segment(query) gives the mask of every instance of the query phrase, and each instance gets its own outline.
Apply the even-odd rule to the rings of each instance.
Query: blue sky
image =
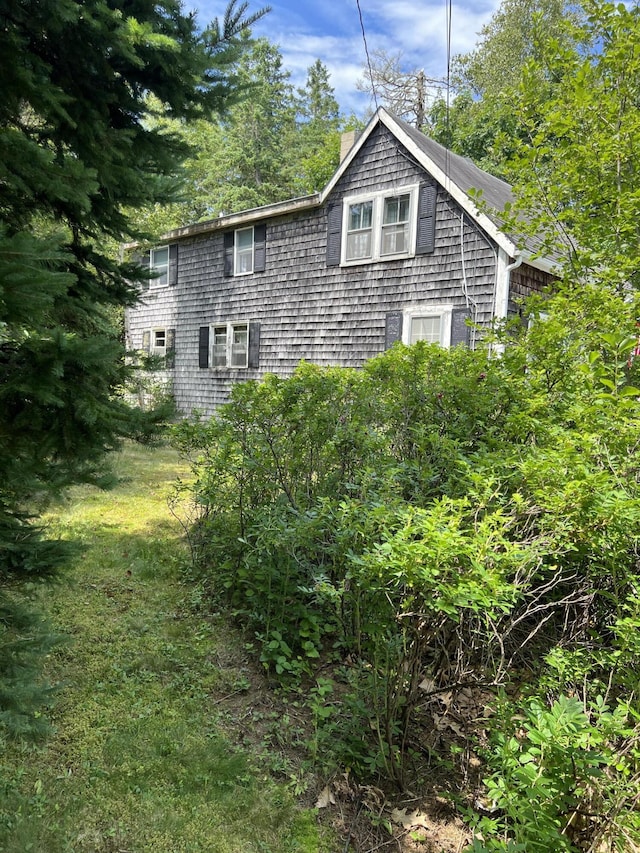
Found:
[[[356,82],[362,75],[366,60],[356,0],[270,0],[271,12],[254,26],[254,35],[267,37],[280,48],[286,69],[290,71],[293,85],[303,85],[308,67],[318,58],[326,65],[342,112],[362,115],[368,104],[366,97],[356,91]],[[447,35],[447,0],[360,0],[369,51],[384,50],[391,54],[401,53],[403,66],[422,68],[428,77],[440,78],[446,75]],[[451,46],[452,54],[466,52],[474,47],[479,31],[500,5],[499,0],[461,0],[452,7]],[[216,17],[222,18],[227,0],[184,0],[185,10],[196,10],[201,26]],[[266,4],[250,0],[250,10],[255,11]]]

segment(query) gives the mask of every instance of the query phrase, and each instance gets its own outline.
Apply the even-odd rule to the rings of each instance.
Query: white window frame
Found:
[[[232,321],[211,324],[209,332],[209,364],[212,369],[238,369],[242,370],[248,368],[250,323],[247,321]],[[234,354],[234,336],[236,331],[244,330],[246,333],[246,343],[244,353],[244,364],[233,364]],[[225,332],[225,363],[215,363],[216,343],[216,333],[220,333],[224,328]]]
[[[165,357],[166,354],[168,331],[164,326],[150,329],[150,355]],[[164,337],[164,345],[158,345],[157,338],[160,334]]]
[[[419,184],[412,184],[376,192],[347,197],[343,201],[342,231],[341,248],[341,266],[348,266],[413,257],[416,249],[418,200]],[[385,206],[385,200],[399,197],[409,195],[409,214],[407,222],[407,246],[405,251],[399,252],[382,254],[383,232],[387,227],[383,221]],[[354,233],[349,231],[350,209],[353,205],[372,202],[371,254],[365,257],[351,259],[347,257],[349,233]]]
[[[245,228],[236,229],[234,233],[234,246],[233,250],[234,254],[234,276],[250,275],[254,273],[255,259],[255,235],[253,225]],[[247,247],[241,250],[239,246],[239,234],[251,232],[251,244],[250,249]],[[249,256],[250,251],[250,269],[240,269],[240,259],[244,256]]]
[[[411,345],[411,329],[413,320],[423,318],[432,318],[436,317],[440,319],[439,341],[439,345],[444,348],[449,348],[451,341],[451,329],[453,304],[438,304],[434,305],[424,304],[420,305],[409,306],[403,310],[403,321],[402,342],[407,345]]]
[[[150,288],[155,288],[168,286],[169,282],[170,250],[169,245],[164,245],[150,249],[149,258],[150,269],[161,274],[157,277],[151,278],[149,281]],[[156,254],[166,250],[166,263],[158,263],[155,258]]]

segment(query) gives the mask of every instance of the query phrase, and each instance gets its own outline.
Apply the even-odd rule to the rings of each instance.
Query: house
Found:
[[[380,108],[349,150],[328,186],[319,193],[175,229],[147,257],[156,274],[138,305],[125,313],[128,347],[165,357],[165,368],[160,378],[171,384],[179,412],[197,409],[207,415],[227,399],[233,382],[261,378],[267,371],[288,377],[301,359],[323,365],[359,366],[398,340],[411,343],[422,338],[445,346],[476,345],[477,331],[516,312],[516,299],[543,288],[553,277],[553,261],[537,256],[531,243],[523,249],[501,229],[497,214],[512,197],[509,185],[486,173]],[[480,211],[471,190],[481,192],[484,203]]]

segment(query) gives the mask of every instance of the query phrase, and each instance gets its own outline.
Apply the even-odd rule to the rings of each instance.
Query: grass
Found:
[[[63,640],[49,657],[47,678],[60,686],[49,714],[54,732],[43,743],[0,742],[0,851],[11,853],[144,853],[198,853],[318,853],[332,849],[318,826],[314,810],[299,808],[288,790],[275,782],[248,754],[235,749],[224,734],[224,722],[212,697],[242,685],[245,674],[216,664],[230,640],[215,621],[196,614],[189,606],[189,589],[181,583],[181,567],[186,556],[179,526],[169,513],[166,500],[177,475],[185,473],[176,454],[169,449],[128,446],[114,463],[122,480],[114,491],[78,488],[50,522],[62,536],[82,541],[86,549],[61,584],[47,590],[40,603]]]

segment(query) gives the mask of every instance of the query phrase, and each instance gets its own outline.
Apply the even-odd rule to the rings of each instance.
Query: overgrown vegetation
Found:
[[[518,803],[530,796],[523,782],[542,770],[526,756],[554,750],[551,791],[565,790],[565,799],[549,794],[547,821],[570,850],[572,832],[640,839],[633,787],[637,771],[636,716],[639,555],[638,417],[633,306],[595,289],[580,301],[560,295],[544,303],[548,319],[537,319],[500,361],[462,348],[447,352],[429,345],[399,347],[369,362],[361,372],[301,364],[294,377],[240,385],[214,420],[179,425],[175,441],[194,461],[197,522],[190,532],[193,555],[212,596],[228,605],[254,632],[263,664],[282,679],[307,678],[324,700],[319,726],[323,761],[404,785],[422,748],[416,718],[426,696],[473,685],[510,698],[491,728],[496,741],[486,758],[497,770],[490,792],[503,816],[479,821],[489,850],[502,849],[516,819],[548,849],[554,834],[545,829],[541,799],[528,822]],[[564,713],[544,712],[536,697],[555,696]],[[531,718],[525,742],[518,734],[520,707]],[[586,744],[591,751],[581,764],[570,757]],[[319,674],[331,663],[331,678]]]
[[[35,675],[48,641],[37,613],[29,610],[29,597],[34,585],[54,577],[70,557],[70,544],[49,538],[37,520],[48,500],[75,483],[109,484],[107,455],[124,437],[148,438],[166,412],[143,412],[128,406],[122,392],[130,372],[115,320],[118,310],[137,301],[140,282],[150,273],[115,254],[114,245],[149,236],[136,209],[168,204],[176,198],[178,172],[189,147],[177,135],[162,134],[148,121],[152,97],[178,122],[221,112],[239,92],[234,69],[246,46],[246,29],[264,13],[247,14],[247,4],[231,0],[220,24],[215,21],[202,33],[177,0],[131,3],[59,0],[36,3],[10,0],[1,7],[0,56],[3,96],[0,106],[0,436],[0,730],[24,730],[29,720],[37,727],[43,691]]]

